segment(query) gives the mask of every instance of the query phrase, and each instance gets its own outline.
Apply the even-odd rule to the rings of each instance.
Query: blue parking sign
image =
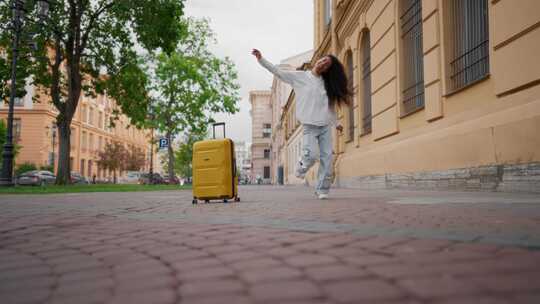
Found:
[[[166,138],[160,138],[159,141],[159,147],[160,149],[167,148],[168,148],[169,144],[169,140]]]

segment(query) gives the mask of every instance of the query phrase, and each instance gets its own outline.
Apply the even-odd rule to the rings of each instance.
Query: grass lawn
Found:
[[[178,185],[147,185],[125,184],[91,184],[89,185],[77,185],[61,186],[51,185],[42,187],[36,186],[17,186],[9,188],[0,188],[0,194],[41,194],[64,193],[98,192],[124,192],[147,191],[179,190],[191,189],[191,185],[186,185],[182,186]]]

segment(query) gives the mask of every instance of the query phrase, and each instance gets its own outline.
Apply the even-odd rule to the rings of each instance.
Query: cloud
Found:
[[[236,65],[239,75],[239,82],[241,86],[241,93],[240,112],[234,115],[216,114],[216,120],[227,122],[227,135],[233,139],[251,142],[251,120],[249,114],[250,107],[248,91],[270,89],[272,82],[272,75],[260,67],[250,54],[251,48],[259,48],[270,61],[277,63],[281,60],[313,48],[313,0],[186,0],[186,15],[201,18],[210,18],[210,25],[216,34],[218,43],[212,47],[212,52],[221,57],[229,56]]]

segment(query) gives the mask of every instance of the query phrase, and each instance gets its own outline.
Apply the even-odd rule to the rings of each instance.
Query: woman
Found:
[[[327,55],[318,60],[311,71],[292,71],[279,69],[263,58],[259,50],[253,49],[252,53],[263,67],[294,88],[296,96],[296,118],[303,126],[303,142],[302,157],[295,172],[298,178],[304,178],[306,173],[315,164],[317,146],[318,144],[320,165],[318,173],[318,182],[316,186],[316,194],[319,199],[327,199],[332,181],[332,134],[331,129],[334,125],[341,132],[343,128],[337,122],[334,105],[343,103],[348,104],[351,96],[346,75],[343,66],[335,56]]]

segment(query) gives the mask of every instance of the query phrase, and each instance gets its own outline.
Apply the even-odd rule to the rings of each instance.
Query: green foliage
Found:
[[[40,170],[53,172],[54,174],[54,167],[51,165],[42,165],[44,166],[40,166],[39,169]]]
[[[229,58],[222,59],[218,58],[209,51],[209,46],[214,40],[214,35],[210,28],[207,20],[199,20],[188,18],[184,20],[187,27],[187,34],[173,53],[161,53],[150,58],[153,67],[151,92],[153,97],[149,106],[151,117],[150,125],[168,136],[172,142],[177,134],[184,134],[189,142],[191,134],[201,134],[212,120],[211,115],[218,112],[231,113],[238,111],[237,106],[239,99],[237,76],[234,65]],[[186,166],[191,147],[187,146],[181,146],[180,159],[182,159],[180,175],[190,175],[190,169]],[[174,152],[169,149],[169,155]]]
[[[116,174],[118,170],[123,170],[125,165],[126,158],[127,152],[123,145],[117,142],[113,142],[113,143],[105,145],[104,149],[97,153],[98,160],[97,161],[98,166],[103,169],[112,171],[114,175],[115,182],[116,184]]]
[[[17,167],[15,171],[15,176],[18,176],[26,172],[30,171],[37,170],[37,168],[35,164],[28,162],[26,162],[18,166]]]
[[[196,132],[185,135],[182,142],[174,153],[174,172],[179,176],[186,178],[192,177],[192,167],[193,145],[196,142],[205,139],[207,134],[206,129]],[[163,164],[164,171],[168,171],[168,159],[166,155],[163,155],[161,161]]]
[[[125,161],[123,166],[124,168],[122,169],[129,171],[137,171],[141,170],[144,166],[146,161],[146,156],[143,150],[139,148],[134,148],[131,150],[126,150],[125,153]]]
[[[6,142],[7,131],[7,127],[5,121],[0,119],[0,168],[2,167],[3,157],[2,155],[5,142]],[[15,159],[21,148],[21,146],[17,144],[14,144],[14,151],[13,149]]]
[[[97,192],[129,192],[152,191],[159,191],[184,190],[191,189],[191,185],[186,185],[182,186],[178,185],[146,185],[124,184],[121,185],[117,184],[96,184],[82,185],[79,184],[75,185],[60,186],[52,185],[48,185],[44,187],[28,187],[24,186],[12,187],[0,187],[0,194],[18,194],[22,195],[37,194],[70,193]]]
[[[44,93],[58,110],[57,123],[59,129],[60,151],[57,183],[69,183],[69,128],[82,94],[91,96],[102,92],[115,100],[124,114],[135,118],[134,122],[141,122],[147,113],[148,93],[148,79],[145,68],[139,59],[142,53],[161,51],[165,53],[172,52],[186,31],[185,26],[181,19],[183,12],[183,0],[99,0],[87,1],[56,0],[51,2],[49,15],[44,25],[37,22],[25,22],[23,39],[20,48],[26,48],[30,39],[36,43],[37,50],[21,52],[21,57],[31,63],[26,70],[22,61],[20,79],[25,79],[24,73],[33,75],[33,83],[43,88],[36,93]],[[0,28],[9,28],[12,12],[10,8],[11,1],[0,1]],[[26,20],[37,20],[36,0],[26,0]],[[0,33],[0,50],[10,50],[11,32],[3,29]],[[9,61],[9,57],[0,63],[0,77],[5,77]],[[5,90],[5,83],[0,89]]]

